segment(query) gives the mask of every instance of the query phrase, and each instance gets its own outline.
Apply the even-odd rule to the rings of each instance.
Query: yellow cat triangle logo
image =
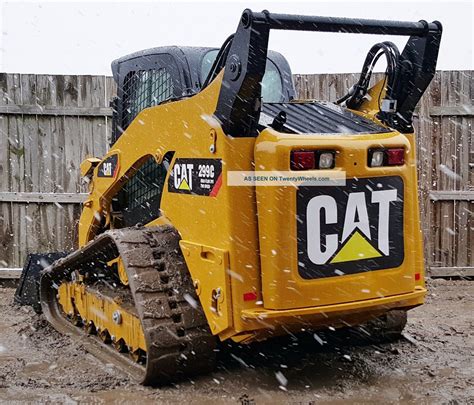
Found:
[[[344,245],[336,255],[331,261],[330,263],[337,263],[353,261],[374,258],[382,256],[357,230]]]
[[[180,184],[178,188],[178,189],[182,190],[186,190],[190,191],[190,188],[187,181],[185,180],[187,179],[183,179]]]

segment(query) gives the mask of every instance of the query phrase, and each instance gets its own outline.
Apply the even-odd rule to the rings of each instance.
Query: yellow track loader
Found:
[[[425,294],[422,241],[419,224],[415,143],[412,121],[414,109],[434,75],[442,30],[440,23],[387,21],[276,14],[244,10],[235,33],[220,48],[162,47],[131,54],[111,63],[119,94],[113,101],[113,134],[109,152],[102,158],[87,158],[81,165],[81,174],[91,188],[79,221],[79,248],[71,253],[37,254],[28,257],[15,299],[20,303],[34,305],[58,331],[81,338],[89,351],[116,364],[145,384],[162,384],[187,374],[207,372],[214,366],[216,341],[228,340],[246,343],[304,330],[357,326],[375,319],[381,334],[399,336],[406,322],[406,311],[423,303]],[[267,50],[270,30],[318,31],[339,33],[404,35],[410,37],[401,53],[391,41],[377,43],[368,52],[359,80],[335,103],[296,99],[290,68],[283,55]],[[370,87],[372,69],[382,55],[387,63],[384,79]],[[314,57],[309,47],[305,57]]]

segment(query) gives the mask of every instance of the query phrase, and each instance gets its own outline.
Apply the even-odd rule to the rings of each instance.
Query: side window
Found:
[[[114,222],[114,227],[126,227],[135,225],[139,223],[145,224],[159,217],[161,198],[169,165],[170,158],[164,157],[162,164],[158,164],[154,158],[150,157],[144,161],[137,171],[129,178],[113,200]]]
[[[200,79],[201,85],[205,81],[218,54],[219,50],[215,49],[215,50],[208,51],[204,56],[201,63]]]
[[[262,98],[264,102],[271,103],[277,103],[282,101],[283,97],[283,90],[282,79],[279,71],[275,64],[269,59],[267,59],[266,64],[265,72],[264,76],[262,80]]]
[[[146,108],[157,105],[162,102],[173,97],[175,92],[173,78],[166,68],[158,68],[160,69],[142,70],[134,72],[129,72],[125,78],[123,86],[124,91],[123,98],[123,105],[122,128],[126,128],[138,114],[141,111]]]

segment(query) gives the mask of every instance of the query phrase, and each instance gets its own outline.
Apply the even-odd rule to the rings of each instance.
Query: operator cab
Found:
[[[113,75],[118,87],[117,96],[112,102],[114,113],[111,145],[115,143],[128,126],[143,109],[196,94],[209,84],[224,66],[227,55],[222,53],[227,48],[225,43],[221,49],[206,47],[180,47],[176,46],[152,48],[125,56],[112,62]],[[262,106],[258,124],[259,132],[269,126],[280,132],[297,134],[314,133],[326,134],[345,133],[379,133],[388,132],[386,128],[347,109],[329,102],[295,102],[295,89],[289,64],[283,55],[274,51],[268,51],[265,70],[261,85]]]
[[[117,96],[112,102],[114,112],[112,140],[113,145],[141,110],[169,101],[175,100],[198,93],[203,87],[219,52],[219,48],[201,47],[185,47],[171,46],[153,48],[137,52],[123,57],[112,62],[112,68],[113,76],[118,87]],[[267,56],[266,69],[262,82],[262,98],[264,103],[283,103],[291,101],[296,95],[290,67],[286,59],[279,52],[269,51]]]

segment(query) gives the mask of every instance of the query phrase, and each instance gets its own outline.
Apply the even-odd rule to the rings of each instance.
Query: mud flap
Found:
[[[14,296],[14,301],[20,305],[27,305],[32,306],[36,313],[42,313],[40,301],[39,290],[40,272],[57,260],[67,255],[67,252],[54,252],[52,253],[30,254],[26,258],[17,289]]]

